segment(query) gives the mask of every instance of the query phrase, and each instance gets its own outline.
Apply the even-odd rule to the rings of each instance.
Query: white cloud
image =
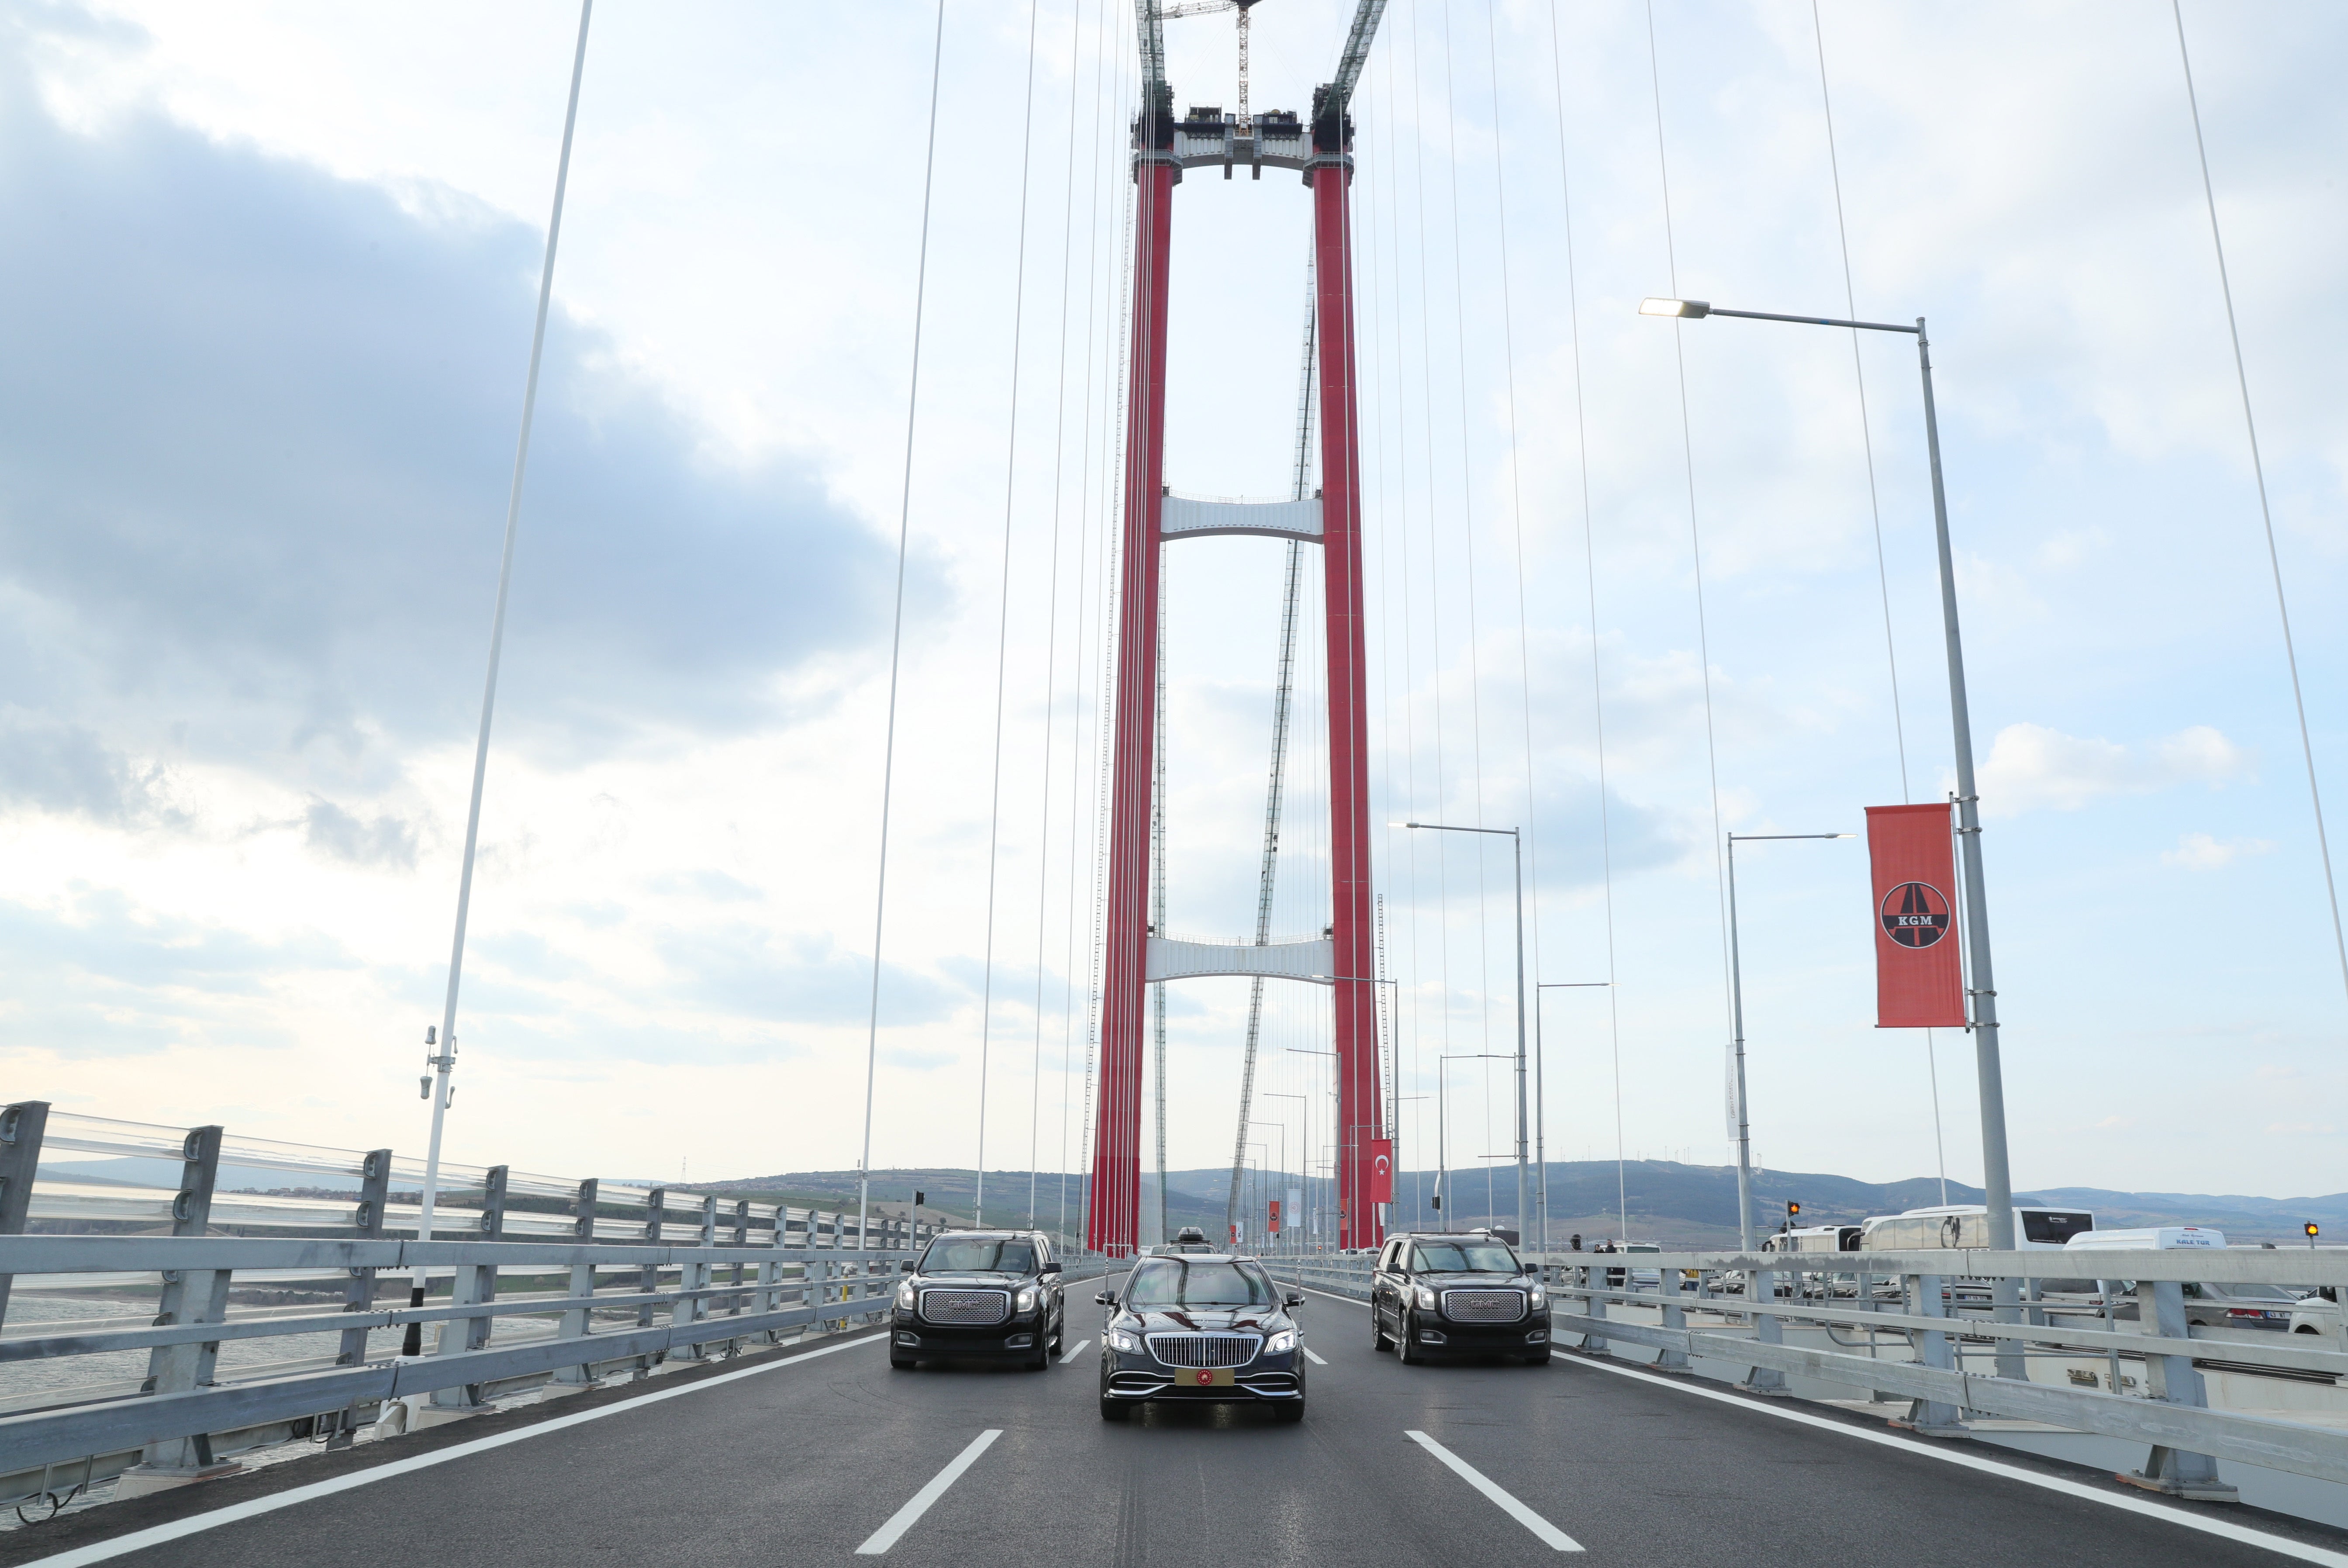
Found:
[[[2008,726],[1999,732],[1980,773],[1983,809],[1992,815],[2010,816],[2035,809],[2076,810],[2108,796],[2148,793],[2183,783],[2201,782],[2215,787],[2249,776],[2250,755],[2211,726],[2195,726],[2136,748],[2098,738],[2075,737],[2047,727],[2025,722]]]
[[[2164,863],[2199,871],[2220,870],[2241,857],[2268,853],[2276,847],[2272,841],[2254,839],[2219,840],[2208,833],[2181,834],[2177,849],[2162,851],[2161,858]]]

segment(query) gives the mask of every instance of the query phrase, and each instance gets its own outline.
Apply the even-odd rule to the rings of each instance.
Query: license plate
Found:
[[[1184,1370],[1178,1377],[1178,1386],[1202,1387],[1222,1387],[1234,1386],[1234,1372],[1229,1368],[1201,1369]]]

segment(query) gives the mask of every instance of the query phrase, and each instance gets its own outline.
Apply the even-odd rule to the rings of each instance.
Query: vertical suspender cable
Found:
[[[2258,492],[2315,824],[2343,985],[2348,985],[2348,937],[2343,937],[2341,913],[2322,809],[2320,792],[2268,492],[2215,202],[2179,0],[2171,1],[2219,278]]]
[[[1512,315],[1504,170],[1499,134],[1500,103],[1497,60],[1497,17],[1488,10],[1488,51],[1494,115],[1494,161],[1506,391],[1506,415],[1510,478],[1511,526],[1516,571],[1526,783],[1523,838],[1532,892],[1530,969],[1537,982],[1540,971],[1540,910],[1536,812],[1537,799],[1529,685],[1529,626],[1513,354]],[[1545,1156],[1545,1083],[1539,1049],[1535,1053],[1534,1137],[1539,1174],[1533,1214],[1519,1214],[1519,1235],[1538,1234],[1540,1253],[1548,1253],[1548,1177]],[[1538,1042],[1538,986],[1532,993],[1536,1011],[1535,1037]],[[1519,1015],[1525,1001],[1519,994]]]
[[[519,521],[567,181],[592,11],[592,0],[582,0],[538,299],[505,530],[471,784],[451,952],[435,1070],[427,1156],[421,1193],[417,1236],[422,1242],[432,1240],[441,1149],[456,1049],[455,1027],[489,742]],[[427,1283],[427,1270],[419,1264],[413,1273],[411,1305],[421,1305]],[[420,1353],[420,1325],[409,1325],[404,1354]]]
[[[1570,332],[1572,357],[1578,464],[1581,482],[1597,765],[1607,966],[1607,990],[1618,1167],[1618,1222],[1622,1238],[1627,1240],[1627,1187],[1624,1155],[1615,944],[1611,866],[1611,813],[1609,806],[1593,531],[1578,315],[1578,278],[1572,239],[1570,189],[1561,74],[1561,54],[1555,0],[1550,0],[1553,88],[1556,106]]]
[[[882,959],[888,851],[892,794],[895,727],[901,656],[905,572],[910,524],[911,485],[914,456],[922,336],[934,168],[935,138],[942,66],[944,0],[938,0],[936,18],[908,398],[908,409],[893,609],[889,685],[884,731],[884,758],[876,876],[875,931],[868,1019],[867,1088],[859,1174],[859,1245],[861,1250],[869,1204],[870,1158],[877,1057],[878,1011]]]
[[[1859,332],[1850,335],[1884,624],[1888,673],[1903,803],[1912,799],[1907,762],[1885,552]],[[1855,293],[1832,113],[1829,82],[1818,0],[1811,0],[1814,38],[1818,64],[1822,107],[1846,293],[1847,316],[1856,319]],[[1926,1029],[1925,1037],[1941,1204],[1948,1202],[1943,1130],[1937,1084],[1936,1049],[1933,1031]]]
[[[1688,406],[1683,336],[1676,318],[1673,324],[1674,357],[1683,433],[1684,469],[1688,498],[1693,573],[1698,623],[1699,661],[1704,703],[1707,762],[1722,954],[1725,1015],[1729,1004],[1730,962],[1723,856],[1725,848],[1720,806],[1708,645],[1708,632],[1702,570],[1702,549],[1693,466],[1693,438]],[[1652,0],[1646,0],[1645,12],[1669,276],[1675,294],[1677,290],[1675,247]]]
[[[1065,423],[1070,277],[1073,249],[1073,211],[1076,115],[1079,98],[1081,46],[1081,9],[1071,11],[1070,97],[1064,184],[1063,242],[1056,399],[1051,541],[1047,575],[1046,650],[1039,818],[1035,979],[1033,1006],[1035,1036],[1031,1071],[1029,1229],[1035,1228],[1039,1170],[1041,1055],[1044,1033],[1045,947],[1047,935],[1054,719],[1056,716],[1058,587],[1065,454]],[[1076,616],[1081,624],[1082,605],[1079,598]]]
[[[1008,605],[1015,487],[1015,457],[1024,316],[1024,285],[1032,141],[1037,0],[1030,0],[1030,26],[1014,286],[1014,303],[1005,465],[1005,497],[999,594],[998,643],[983,977],[980,1080],[977,1125],[978,1154],[973,1205],[973,1224],[983,1226],[985,1136],[987,1113],[993,966],[999,841],[1004,716],[1007,657]]]

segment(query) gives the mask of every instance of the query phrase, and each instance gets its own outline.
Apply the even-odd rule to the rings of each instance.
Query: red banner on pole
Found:
[[[1268,1200],[1268,1215],[1267,1234],[1277,1235],[1281,1231],[1281,1200]]]
[[[1955,870],[1947,804],[1866,808],[1875,912],[1879,1027],[1962,1027],[1967,1023],[1954,903]]]
[[[1393,1140],[1389,1138],[1366,1140],[1366,1151],[1368,1158],[1368,1183],[1367,1201],[1373,1203],[1391,1203],[1393,1200]]]

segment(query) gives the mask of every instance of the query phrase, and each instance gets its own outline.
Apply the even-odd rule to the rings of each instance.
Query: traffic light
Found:
[[[1789,1219],[1797,1218],[1801,1212],[1800,1202],[1789,1201],[1787,1204],[1787,1212]]]
[[[2316,1239],[2320,1233],[2320,1225],[2314,1222],[2307,1222],[2303,1227],[2304,1233],[2309,1239],[2311,1247],[2314,1246]]]

